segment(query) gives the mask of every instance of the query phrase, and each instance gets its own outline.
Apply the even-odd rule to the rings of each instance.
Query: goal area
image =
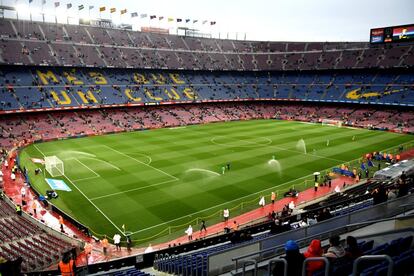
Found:
[[[343,122],[340,120],[326,119],[322,119],[321,124],[324,125],[332,126],[341,127]]]
[[[61,176],[64,175],[64,165],[62,161],[58,157],[54,156],[46,156],[44,160],[45,160],[45,168],[48,173],[53,177]]]

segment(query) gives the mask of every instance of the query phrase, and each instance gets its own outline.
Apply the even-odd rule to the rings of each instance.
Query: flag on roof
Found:
[[[42,5],[46,4],[46,0],[42,0]]]
[[[159,16],[159,20],[163,20],[164,18],[164,16]]]
[[[131,12],[131,18],[137,17],[138,15],[138,13],[137,12],[133,12],[132,14]]]
[[[156,15],[151,15],[150,18],[151,20],[156,18]]]
[[[99,8],[99,11],[102,12],[106,10],[106,8],[107,7],[103,6]]]
[[[116,12],[116,8],[110,8],[110,13],[112,13]]]
[[[78,10],[83,10],[84,9],[84,5],[79,5],[78,8]]]
[[[146,18],[147,16],[147,14],[141,14],[140,17],[142,18]]]
[[[198,22],[198,20],[193,20],[193,24]]]
[[[178,18],[175,20],[178,22],[182,22],[182,19]]]
[[[174,18],[169,17],[168,20],[168,22],[170,22],[174,21]]]
[[[205,20],[201,23],[204,24],[208,22],[208,20]]]
[[[186,23],[190,22],[190,19],[186,19],[185,21]]]
[[[92,5],[90,7],[89,5],[89,10],[91,10],[95,7]]]
[[[33,2],[33,0],[29,0],[29,4]]]
[[[72,8],[72,4],[70,3],[65,6],[67,6],[67,10],[68,9]]]
[[[120,11],[121,16],[122,15],[126,13],[127,13],[127,9],[124,9]]]
[[[212,21],[211,20],[210,25],[215,25],[216,23],[216,21]]]
[[[60,6],[60,2],[55,2],[54,4],[55,8]]]

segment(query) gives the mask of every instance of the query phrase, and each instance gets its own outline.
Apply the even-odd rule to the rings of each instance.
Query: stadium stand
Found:
[[[260,226],[256,225],[252,227],[240,230],[244,236],[254,232],[253,228],[258,228],[263,231],[259,234],[253,235],[252,239],[243,237],[236,241],[229,242],[216,246],[212,246],[208,248],[175,256],[169,255],[163,255],[157,256],[154,265],[155,269],[168,273],[179,274],[191,274],[208,275],[208,261],[209,257],[232,248],[236,248],[241,245],[247,247],[270,238],[275,235],[300,228],[310,226],[316,223],[331,219],[331,218],[345,216],[358,210],[370,207],[373,203],[373,195],[371,192],[376,190],[379,186],[388,187],[395,185],[393,182],[385,183],[377,181],[373,181],[350,187],[342,192],[330,196],[325,199],[307,205],[301,210],[296,211],[292,214],[282,212],[276,215],[275,219],[264,223]],[[405,241],[401,252],[408,250],[411,246],[412,236],[410,241]],[[372,249],[373,242],[369,242],[364,248],[365,250]],[[414,183],[410,180],[410,189],[414,189]],[[383,253],[374,251],[366,254],[381,254]],[[352,264],[347,263],[346,267],[352,269]],[[372,191],[367,193],[364,191]],[[406,248],[409,243],[409,248]]]
[[[124,30],[115,30],[97,27],[22,21],[7,19],[2,19],[0,23],[0,32],[2,33],[1,56],[4,64],[92,66],[99,67],[107,66],[122,68],[133,65],[138,68],[195,69],[213,70],[217,69],[228,70],[297,70],[298,68],[303,70],[328,69],[412,67],[412,46],[402,45],[397,44],[392,47],[384,47],[372,48],[366,43],[316,43],[235,41],[185,37],[136,32]],[[143,63],[137,63],[138,59],[143,59]],[[14,49],[21,49],[22,55]]]
[[[22,258],[21,268],[23,272],[42,270],[50,266],[57,261],[62,253],[73,249],[76,247],[66,240],[65,240],[54,235],[51,231],[47,231],[28,218],[18,215],[8,201],[0,200],[0,239],[2,243],[0,247],[0,256],[5,259],[11,261]]]
[[[338,120],[348,126],[414,133],[414,93],[412,68],[414,64],[413,45],[401,44],[373,47],[363,42],[332,43],[326,42],[259,42],[185,37],[76,25],[21,21],[2,18],[0,22],[0,145],[7,149],[43,140],[145,129],[224,121],[266,118],[320,123],[324,119]],[[359,218],[378,204],[372,192],[380,187],[394,189],[395,183],[370,181],[328,197],[322,201],[306,206],[301,214],[277,214],[277,221],[287,227],[279,227],[273,220],[244,229],[242,237],[229,234],[223,238],[224,244],[178,255],[160,254],[155,257],[154,267],[160,271],[176,274],[206,275],[211,273],[210,260],[225,253],[238,257],[249,245],[256,250],[258,243],[281,254],[274,246],[280,246],[279,233],[286,239],[297,239],[305,223],[309,233],[324,235],[322,222],[329,226],[343,223],[343,218]],[[8,260],[22,259],[22,272],[38,271],[48,268],[58,260],[61,253],[71,249],[72,245],[27,218],[16,215],[10,204],[0,200],[0,256]],[[387,254],[393,258],[396,276],[414,272],[409,265],[413,260],[412,235],[381,243],[367,238],[358,244],[365,255]],[[355,263],[348,261],[331,263],[331,275],[350,274]],[[383,275],[387,267],[384,262],[377,265],[359,267],[364,275]],[[114,275],[150,275],[135,268],[127,268],[118,271],[103,273]],[[311,229],[309,221],[316,217],[317,227]],[[395,201],[407,203],[411,195]],[[222,266],[213,271],[227,271],[228,267]],[[313,275],[325,275],[320,271]],[[390,211],[393,216],[398,212]]]

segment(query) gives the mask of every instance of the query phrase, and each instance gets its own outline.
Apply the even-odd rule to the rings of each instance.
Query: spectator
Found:
[[[303,262],[305,258],[304,255],[299,252],[299,248],[296,242],[292,240],[288,240],[285,245],[285,256],[281,257],[284,258],[287,262],[287,275],[290,276],[298,276],[302,275],[302,270]],[[278,265],[277,264],[272,272],[273,275],[281,275],[283,270],[283,265]]]
[[[346,257],[350,258],[350,259],[354,260],[359,257],[363,255],[363,253],[360,249],[357,242],[356,238],[352,236],[347,236],[346,240],[347,244],[347,246],[345,250],[346,252]]]
[[[316,239],[315,239],[313,240],[312,240],[307,250],[304,254],[305,259],[306,258],[317,257],[321,257],[323,253],[323,250],[321,246],[321,241]],[[313,261],[308,263],[306,269],[307,271],[307,275],[311,276],[314,272],[324,267],[324,262],[322,261]]]
[[[131,251],[132,243],[131,237],[128,235],[126,237],[127,251]]]
[[[387,191],[387,196],[388,200],[391,200],[396,198],[397,196],[395,192],[393,190],[389,189]]]
[[[229,218],[229,209],[225,208],[227,209],[224,209],[223,213],[224,221],[227,222]]]
[[[149,246],[145,249],[144,253],[150,253],[154,251],[154,250],[151,244],[149,244]]]
[[[16,213],[21,216],[22,214],[22,209],[21,205],[17,204],[15,208],[16,208]]]
[[[104,239],[101,240],[101,242],[103,250],[103,254],[106,255],[107,255],[107,250],[109,243],[107,238],[105,234]]]
[[[190,241],[192,241],[193,237],[192,238],[193,230],[193,229],[191,225],[189,225],[189,226],[185,232],[187,234],[189,242]]]
[[[58,268],[62,276],[75,276],[76,274],[76,267],[75,262],[71,257],[71,253],[69,252],[65,252],[62,257],[62,259],[59,263]]]
[[[117,233],[116,233],[113,238],[115,246],[116,246],[116,250],[119,251],[117,250],[121,250],[120,242],[121,240],[121,236]]]
[[[345,255],[345,251],[343,247],[340,243],[340,237],[336,235],[334,236],[332,236],[329,240],[330,246],[327,251],[323,256],[330,258],[335,258],[333,259],[344,257]]]

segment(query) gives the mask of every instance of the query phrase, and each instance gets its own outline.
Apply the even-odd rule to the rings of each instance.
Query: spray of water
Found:
[[[296,147],[296,149],[299,151],[304,152],[302,153],[307,154],[306,145],[304,140],[302,139],[301,139],[297,142]]]
[[[189,169],[184,172],[187,173],[196,172],[200,173],[205,174],[212,176],[220,176],[220,174],[216,172],[210,170],[195,168],[191,169]]]
[[[282,170],[281,165],[279,161],[274,159],[272,159],[268,161],[267,164],[274,169],[277,173],[281,174],[282,172]]]

